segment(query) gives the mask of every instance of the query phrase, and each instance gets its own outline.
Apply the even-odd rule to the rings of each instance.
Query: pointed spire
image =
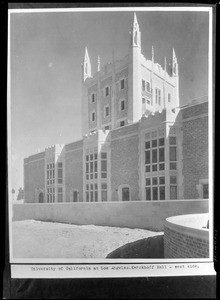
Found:
[[[97,70],[99,73],[100,69],[100,56],[98,56],[98,63]]]
[[[167,63],[166,56],[164,56],[164,69],[166,73],[167,67]]]
[[[134,13],[133,26],[138,25],[136,14],[137,13]]]
[[[177,59],[174,48],[173,47],[172,58],[172,76],[178,76],[178,66]]]
[[[85,82],[86,78],[91,77],[91,66],[90,59],[88,53],[87,46],[85,49],[85,52],[83,64],[83,79]]]
[[[152,62],[154,62],[154,47],[152,45]]]
[[[84,61],[90,61],[88,53],[87,47],[85,47],[85,52]]]
[[[176,56],[174,48],[173,49],[173,58],[176,58]]]
[[[131,36],[131,46],[139,46],[137,47],[141,48],[141,34],[139,29],[139,25],[137,21],[136,13],[134,13],[134,15],[132,27],[131,31],[129,32]]]

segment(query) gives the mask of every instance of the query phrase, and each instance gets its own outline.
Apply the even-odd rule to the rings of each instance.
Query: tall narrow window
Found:
[[[105,106],[104,113],[104,117],[108,117],[109,116],[109,112],[110,108],[109,105],[107,106]]]
[[[124,89],[125,84],[125,80],[123,79],[119,82],[121,83],[120,88],[121,86],[121,90]]]
[[[159,88],[158,93],[158,104],[161,105],[161,90]]]
[[[203,184],[202,187],[202,191],[203,199],[208,199],[209,197],[209,187],[208,182],[207,184]]]
[[[102,183],[101,186],[101,200],[103,201],[107,201],[107,183]]]
[[[145,80],[142,80],[142,91],[145,91]]]
[[[95,112],[92,112],[91,117],[91,121],[94,122],[95,120]]]
[[[161,105],[161,90],[159,88],[155,88],[155,103],[159,103],[157,104]]]
[[[107,97],[109,94],[109,89],[108,85],[105,89],[105,96]]]
[[[170,176],[170,199],[172,200],[176,200],[177,198],[177,177],[175,176]]]
[[[58,202],[62,202],[63,200],[63,192],[62,187],[58,187]]]
[[[105,152],[101,152],[101,178],[107,178],[107,153]]]
[[[98,200],[98,184],[95,184],[94,189],[95,189],[94,196],[94,201],[97,202]]]
[[[170,165],[170,169],[172,170],[176,170],[177,166],[177,151],[176,136],[170,136],[169,139],[169,151]]]
[[[146,82],[146,88],[149,93],[151,91],[150,87],[150,83],[148,82]]]
[[[63,167],[62,162],[58,162],[58,184],[62,184],[63,182]]]
[[[120,109],[121,111],[125,110],[125,101],[123,100],[121,100],[120,105]]]
[[[91,98],[91,102],[94,103],[95,101],[95,93],[92,93]]]

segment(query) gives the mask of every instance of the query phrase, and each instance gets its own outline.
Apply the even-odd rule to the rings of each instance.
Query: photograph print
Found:
[[[213,214],[212,107],[213,103],[212,92],[212,8],[155,9],[151,8],[104,9],[28,10],[9,10],[9,79],[8,83],[9,139],[9,191],[10,263],[41,262],[123,262],[128,261],[137,262],[181,260],[213,261]]]

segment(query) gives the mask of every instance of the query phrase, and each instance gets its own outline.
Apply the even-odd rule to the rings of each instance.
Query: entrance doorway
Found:
[[[78,202],[79,200],[79,194],[78,190],[74,190],[73,193],[73,202]]]
[[[38,197],[39,203],[43,203],[43,192],[40,192]]]
[[[122,190],[122,201],[129,201],[130,195],[129,194],[130,192],[129,187],[123,187]]]

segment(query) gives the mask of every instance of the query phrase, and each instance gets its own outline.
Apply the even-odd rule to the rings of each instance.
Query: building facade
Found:
[[[166,57],[163,67],[154,62],[154,51],[152,47],[152,60],[147,60],[141,52],[141,34],[135,14],[130,34],[129,53],[122,60],[113,60],[101,68],[99,57],[97,71],[93,75],[87,48],[82,65],[82,139],[66,145],[55,145],[45,149],[45,151],[29,157],[24,160],[24,187],[26,203],[39,202],[51,203],[62,202],[134,201],[139,200],[147,201],[160,200],[208,198],[208,102],[206,97],[197,100],[188,105],[180,107],[179,96],[179,74],[177,57],[173,48],[171,70],[167,71]]]

